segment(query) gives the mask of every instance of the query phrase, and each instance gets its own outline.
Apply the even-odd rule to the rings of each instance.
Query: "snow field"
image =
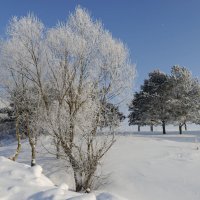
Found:
[[[47,153],[43,147],[47,148],[50,143],[47,138],[42,138],[42,145],[38,142],[38,156],[37,163],[43,167],[37,166],[31,168],[27,165],[16,163],[1,157],[0,162],[0,173],[1,175],[0,184],[5,186],[0,188],[0,200],[7,199],[7,200],[16,199],[20,196],[20,199],[38,200],[39,199],[60,199],[91,200],[95,199],[100,200],[126,200],[124,199],[134,200],[200,200],[200,175],[199,171],[200,167],[200,152],[199,147],[200,135],[197,130],[196,132],[186,132],[182,135],[177,134],[177,132],[172,132],[165,136],[157,132],[153,134],[145,132],[146,133],[134,134],[125,136],[117,135],[117,141],[102,162],[102,173],[108,177],[105,183],[93,194],[86,194],[82,195],[70,191],[73,187],[73,178],[69,169],[64,165],[63,161],[54,159],[54,156]],[[30,164],[29,156],[30,152],[28,143],[24,141],[22,145],[22,152],[19,157],[19,162]],[[12,154],[16,146],[16,142],[6,146],[0,147],[0,155],[8,156]],[[48,178],[42,174],[42,168],[44,173]],[[54,187],[55,183],[59,187]]]
[[[104,172],[113,169],[113,173],[111,175],[111,183],[102,188],[129,199],[138,200],[186,200],[190,199],[195,200],[200,200],[200,192],[198,188],[200,187],[200,176],[199,172],[200,164],[200,151],[196,148],[200,145],[196,142],[198,137],[198,132],[193,135],[186,134],[181,136],[176,133],[173,133],[165,136],[161,135],[145,134],[129,136],[119,136],[116,144],[108,154],[105,161]]]

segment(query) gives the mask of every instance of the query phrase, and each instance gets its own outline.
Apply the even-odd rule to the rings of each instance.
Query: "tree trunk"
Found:
[[[138,125],[138,132],[140,132],[140,125]]]
[[[36,155],[35,144],[33,143],[31,144],[30,142],[31,148],[31,153],[32,151],[31,157],[32,155],[31,162],[31,167],[35,166],[36,164]]]
[[[166,124],[165,126],[165,121],[162,121],[162,124],[163,134],[166,134],[166,126],[165,128]]]
[[[59,159],[60,157],[60,152],[61,142],[59,137],[58,136],[54,136],[53,141],[54,145],[56,149],[56,158]]]
[[[154,130],[153,129],[153,125],[150,126],[150,131],[153,132]]]
[[[36,138],[32,137],[31,138],[31,133],[29,125],[29,117],[27,112],[26,119],[26,124],[27,134],[29,139],[29,143],[31,148],[31,167],[35,166],[36,164],[36,147],[35,149]]]
[[[182,126],[184,125],[180,124],[179,125],[179,133],[182,134]]]
[[[79,165],[75,158],[74,157],[71,151],[72,150],[67,143],[67,146],[65,142],[65,141],[61,139],[60,141],[61,145],[62,148],[65,153],[68,157],[69,158],[69,162],[71,165],[71,167],[73,171],[74,178],[75,184],[75,188],[76,192],[78,192],[82,190],[83,186],[82,177],[82,173],[79,171],[81,170]]]
[[[14,153],[13,157],[10,158],[11,160],[16,161],[16,159],[17,159],[19,154],[21,150],[21,138],[19,130],[19,119],[17,115],[16,120],[16,136],[18,144],[17,147],[15,154]]]
[[[83,188],[82,178],[82,174],[73,169],[74,170],[74,174],[75,186],[76,192],[80,192]]]
[[[91,187],[91,183],[92,177],[95,175],[92,173],[90,173],[85,181],[84,180],[83,186],[85,191],[87,191],[89,188],[89,191]]]
[[[188,124],[184,123],[185,131],[187,131],[187,125]]]
[[[36,164],[36,149],[35,144],[36,142],[35,141],[36,139],[35,138],[31,138],[30,133],[28,134],[29,142],[29,143],[31,147],[31,167],[35,166]]]
[[[60,157],[60,141],[57,137],[56,142],[56,158],[59,159]]]

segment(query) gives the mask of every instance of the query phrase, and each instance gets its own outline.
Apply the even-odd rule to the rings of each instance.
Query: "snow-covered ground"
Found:
[[[27,199],[31,200],[44,199],[63,199],[68,196],[69,197],[76,196],[76,193],[70,192],[68,190],[68,186],[64,184],[59,187],[55,187],[53,183],[47,178],[42,174],[42,168],[38,165],[32,168],[27,165],[14,162],[4,157],[0,157],[0,177],[1,175],[0,183],[1,187],[0,188],[0,200],[6,200],[21,199],[19,200]]]
[[[144,133],[140,135],[126,136],[118,136],[118,141],[107,157],[105,163],[105,170],[113,170],[112,179],[111,184],[104,187],[104,188],[111,192],[116,193],[129,199],[136,200],[199,200],[200,198],[200,175],[199,171],[200,167],[200,157],[199,142],[198,144],[200,134],[196,132],[191,134],[179,135],[176,133],[171,133],[165,136],[159,134],[155,135],[151,135],[150,133]]]
[[[42,174],[42,166],[38,165],[31,167],[25,164],[14,162],[4,157],[0,156],[0,200],[15,200],[13,199],[22,200],[67,200],[65,199],[72,200],[120,200],[109,193],[98,193],[82,194],[74,192],[68,190],[68,185],[64,183],[58,186],[55,186],[54,183]]]
[[[139,134],[117,135],[117,142],[103,160],[103,164],[102,170],[104,174],[109,174],[106,183],[100,187],[96,195],[86,196],[81,199],[89,199],[108,200],[112,199],[147,200],[200,200],[200,175],[199,171],[200,167],[200,131],[191,131],[180,135],[176,132],[171,132],[166,135],[157,132],[155,133],[143,132]],[[56,160],[53,155],[47,154],[43,146],[46,146],[48,140],[43,139],[38,148],[39,153],[38,158],[38,164],[42,166],[43,172],[50,180],[41,175],[39,167],[35,170],[23,165],[21,166],[24,171],[17,173],[11,166],[13,162],[1,157],[0,161],[0,199],[23,199],[24,198],[10,198],[13,197],[3,198],[1,195],[4,194],[16,195],[20,189],[16,181],[23,178],[24,189],[21,194],[27,195],[25,191],[31,184],[31,190],[27,189],[29,196],[28,200],[45,199],[52,195],[51,199],[67,199],[76,194],[66,190],[66,187],[60,183],[65,182],[72,188],[73,184],[69,169],[65,167],[60,168],[61,161]],[[28,144],[24,140],[23,148],[18,161],[24,163],[29,164],[30,160],[27,159],[30,153]],[[0,147],[0,155],[7,157],[13,153],[17,143],[13,143],[8,145]],[[109,194],[113,194],[124,197],[115,198]],[[14,182],[10,181],[10,186],[8,177],[14,178]],[[52,184],[54,183],[59,186],[57,188]],[[60,195],[66,195],[65,198],[58,196]],[[46,179],[48,184],[43,184]],[[41,178],[39,182],[37,176]],[[28,176],[31,172],[32,176]],[[20,165],[16,163],[17,167]]]

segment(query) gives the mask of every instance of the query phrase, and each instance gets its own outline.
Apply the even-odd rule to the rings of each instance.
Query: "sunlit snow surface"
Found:
[[[117,135],[117,141],[110,151],[103,160],[102,170],[104,174],[109,174],[108,179],[105,184],[92,194],[84,194],[84,196],[70,191],[73,186],[73,181],[68,168],[58,166],[63,162],[55,159],[54,156],[47,153],[44,148],[48,148],[48,139],[43,138],[38,144],[38,163],[42,168],[38,166],[31,168],[26,165],[15,163],[2,157],[0,159],[0,199],[11,200],[11,199],[46,200],[61,199],[88,200],[122,200],[126,199],[131,200],[186,200],[190,199],[195,200],[200,200],[200,175],[199,171],[200,167],[200,132],[197,131],[193,132],[185,132],[180,136],[177,132],[173,132],[163,135],[159,132],[153,133],[147,132],[143,132],[139,134],[131,134]],[[18,161],[24,163],[29,164],[29,160],[30,152],[28,144],[24,141],[22,145],[22,152],[19,157]],[[0,155],[6,157],[12,155],[17,144],[15,143],[0,147]],[[67,186],[60,183],[64,182],[70,187],[67,191]],[[46,174],[43,177],[42,173]]]

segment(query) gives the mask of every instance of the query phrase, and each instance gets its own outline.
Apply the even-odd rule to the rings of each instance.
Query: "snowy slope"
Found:
[[[68,186],[64,184],[59,187],[55,187],[53,183],[47,178],[42,174],[42,169],[39,165],[31,168],[31,167],[27,165],[14,162],[4,157],[0,157],[0,186],[1,184],[0,191],[0,200],[9,200],[18,199],[22,200],[27,199],[31,200],[46,199],[52,200],[59,199],[64,199],[67,197],[69,198],[78,194],[68,191]]]
[[[42,174],[42,170],[41,166],[37,165],[33,167],[27,165],[14,162],[4,157],[0,157],[0,200],[11,200],[15,199],[22,200],[67,200],[65,199],[72,200],[120,200],[111,195],[107,193],[100,193],[96,198],[96,195],[91,193],[92,194],[81,194],[69,191],[68,190],[68,186],[65,184],[63,184],[58,187],[54,186],[54,184],[46,177]]]
[[[104,174],[110,173],[106,184],[101,186],[97,192],[95,192],[97,200],[121,200],[125,198],[130,200],[200,200],[200,175],[199,171],[200,167],[200,132],[188,132],[182,135],[173,132],[164,136],[158,132],[153,134],[147,132],[143,133],[124,136],[118,135],[116,143],[104,159],[104,164],[102,170]],[[66,167],[60,167],[62,161],[55,159],[53,155],[47,154],[43,146],[48,147],[49,142],[44,137],[38,147],[39,152],[38,157],[38,164],[41,165],[44,170],[44,174],[52,180],[47,184],[35,189],[37,191],[31,191],[34,198],[31,199],[45,199],[45,195],[54,195],[59,189],[59,187],[52,186],[51,181],[59,186],[62,182],[66,182],[71,189],[73,185],[71,174]],[[30,151],[27,142],[23,142],[22,151],[18,161],[29,164]],[[16,144],[0,147],[0,155],[6,156],[10,156],[14,151]],[[10,185],[3,189],[4,193],[0,188],[0,195],[7,192]],[[93,196],[83,196],[82,199],[95,199],[95,196],[91,194]],[[31,169],[26,167],[29,174]],[[115,197],[111,194],[124,197]],[[29,182],[34,182],[34,177]],[[80,197],[72,197],[77,199],[80,200]],[[2,173],[0,168],[0,178]],[[0,166],[6,165],[0,163]],[[38,195],[43,195],[42,198]],[[68,190],[66,194],[70,193]]]

